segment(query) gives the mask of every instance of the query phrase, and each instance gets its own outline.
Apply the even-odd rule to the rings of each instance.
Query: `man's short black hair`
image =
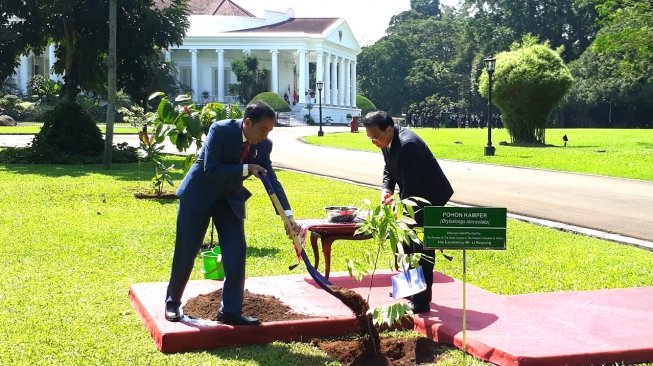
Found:
[[[276,118],[276,113],[267,103],[263,102],[255,102],[247,105],[243,116],[243,120],[250,118],[253,124],[255,124],[261,121],[266,118]]]
[[[394,127],[394,122],[391,116],[387,112],[380,110],[376,110],[378,111],[373,111],[368,113],[363,120],[363,124],[365,127],[378,126],[380,130],[385,131],[389,127]]]

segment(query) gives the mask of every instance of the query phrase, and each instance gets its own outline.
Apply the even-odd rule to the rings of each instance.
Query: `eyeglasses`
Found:
[[[368,139],[374,143],[379,142],[379,141],[383,136],[386,131],[384,130],[382,130],[380,134],[376,137],[372,137],[368,136]]]

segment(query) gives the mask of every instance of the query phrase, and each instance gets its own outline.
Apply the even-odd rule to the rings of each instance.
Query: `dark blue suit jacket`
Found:
[[[236,216],[241,219],[245,219],[245,202],[252,194],[243,186],[243,182],[247,177],[243,176],[243,165],[240,160],[243,147],[242,134],[242,120],[222,120],[212,124],[204,144],[197,159],[183,180],[176,193],[182,203],[194,211],[208,213],[212,205],[219,200],[226,200]],[[271,166],[270,154],[272,150],[272,142],[269,138],[259,144],[251,145],[247,164],[257,164],[266,169],[280,201],[285,210],[290,210],[290,206],[284,191]]]
[[[431,205],[440,206],[445,205],[453,194],[453,190],[449,182],[429,148],[419,136],[409,129],[395,125],[394,134],[390,148],[382,149],[385,165],[383,177],[383,188],[393,192],[398,183],[401,199],[412,197],[420,197],[429,201]]]

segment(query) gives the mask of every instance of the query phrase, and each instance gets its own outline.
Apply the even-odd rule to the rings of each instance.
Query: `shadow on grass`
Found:
[[[262,365],[323,365],[336,360],[327,356],[305,354],[292,350],[292,344],[278,342],[273,344],[233,348],[208,350],[207,353],[218,357],[222,360],[229,361],[241,361],[248,360],[253,361],[257,364]]]
[[[653,143],[645,142],[636,142],[636,144],[642,147],[649,149],[653,149]]]
[[[113,163],[111,169],[106,169],[100,164],[59,165],[41,164],[0,164],[5,170],[16,174],[33,175],[56,178],[61,177],[81,177],[96,174],[114,177],[119,180],[126,181],[136,181],[149,182],[154,175],[154,169],[152,163],[148,162],[140,162],[123,164]],[[169,156],[165,158],[167,164],[174,164],[175,168],[184,166],[184,157],[173,156]],[[179,180],[183,178],[183,173],[178,169],[172,169],[171,174],[173,180]]]
[[[281,251],[277,248],[269,247],[257,248],[259,247],[249,247],[248,245],[247,252],[247,256],[257,257],[261,257],[272,256],[277,254]]]

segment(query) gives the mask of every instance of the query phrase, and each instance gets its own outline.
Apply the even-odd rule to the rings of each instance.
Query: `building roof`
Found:
[[[229,16],[234,16],[255,17],[253,14],[233,2],[229,0],[190,0],[188,6],[189,14],[194,15],[206,15]],[[170,0],[155,0],[155,7],[160,9],[165,8],[170,5]]]
[[[191,14],[206,15],[233,16],[238,16],[255,17],[254,15],[235,3],[229,0],[191,0]],[[197,10],[199,11],[204,3],[203,12],[193,12],[193,6],[197,6]]]
[[[234,31],[232,32],[257,32],[264,33],[268,32],[285,33],[295,33],[293,32],[312,34],[322,34],[337,21],[340,19],[338,18],[291,18],[286,21],[278,23],[255,28],[246,29]]]

